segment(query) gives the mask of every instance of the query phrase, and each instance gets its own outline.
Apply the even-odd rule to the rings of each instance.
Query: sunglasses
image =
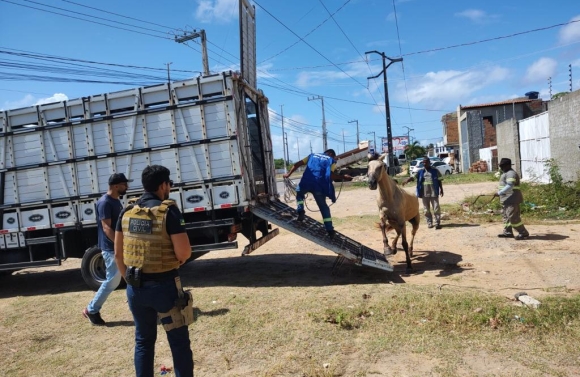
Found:
[[[170,180],[166,182],[168,183],[170,187],[173,187],[174,182],[172,181],[174,180]]]

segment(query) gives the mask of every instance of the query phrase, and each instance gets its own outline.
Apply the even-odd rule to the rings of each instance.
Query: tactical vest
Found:
[[[151,207],[141,207],[136,204],[125,212],[122,218],[122,228],[124,240],[123,257],[126,265],[141,268],[144,273],[160,273],[172,270],[178,268],[180,264],[175,255],[172,242],[170,237],[166,230],[166,217],[169,207],[176,204],[173,200],[164,200],[159,206]]]

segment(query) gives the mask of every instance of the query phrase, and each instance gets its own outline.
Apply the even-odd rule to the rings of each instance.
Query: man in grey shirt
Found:
[[[529,237],[529,233],[526,229],[520,217],[520,205],[523,201],[523,196],[520,190],[520,178],[517,172],[512,169],[511,159],[505,158],[500,159],[499,167],[503,173],[500,178],[499,187],[497,194],[503,207],[502,214],[504,225],[504,231],[497,237],[506,238],[514,238],[512,229],[516,229],[519,233],[515,238],[516,240],[522,240]]]
[[[429,158],[425,157],[422,162],[424,167],[415,174],[411,176],[403,182],[403,185],[417,179],[417,188],[416,193],[417,197],[422,199],[424,210],[424,214],[427,222],[428,228],[433,228],[433,218],[431,208],[432,206],[435,217],[435,229],[441,229],[440,220],[440,208],[438,196],[444,196],[442,181],[442,176],[438,169],[431,167]]]

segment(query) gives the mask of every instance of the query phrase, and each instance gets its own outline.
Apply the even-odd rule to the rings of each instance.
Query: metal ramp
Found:
[[[302,222],[296,221],[297,215],[296,210],[277,200],[264,203],[257,203],[251,206],[251,210],[255,215],[276,225],[311,241],[336,253],[340,256],[335,265],[342,262],[341,257],[352,261],[358,265],[364,265],[388,271],[393,271],[393,267],[386,259],[384,255],[340,233],[336,232],[336,235],[332,239],[328,236],[323,224],[307,216]]]

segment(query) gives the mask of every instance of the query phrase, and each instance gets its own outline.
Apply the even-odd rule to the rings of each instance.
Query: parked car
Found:
[[[415,166],[420,163],[421,163],[424,157],[422,157],[411,161],[410,166],[411,164],[411,167]],[[437,161],[441,161],[441,159],[437,157],[429,157],[432,163]]]
[[[443,175],[449,175],[453,173],[453,168],[449,165],[441,161],[436,161],[432,162],[432,167],[434,167]],[[424,168],[424,163],[423,165],[422,161],[416,164],[416,165],[411,167],[411,174],[415,174],[420,170]]]

